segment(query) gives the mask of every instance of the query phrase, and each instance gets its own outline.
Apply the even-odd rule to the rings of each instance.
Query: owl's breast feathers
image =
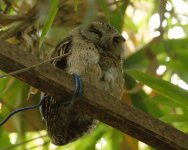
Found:
[[[67,66],[66,71],[71,74],[76,73],[81,75],[82,80],[83,80],[93,85],[102,90],[108,91],[110,94],[116,97],[121,98],[122,92],[123,92],[123,88],[124,80],[122,76],[121,62],[121,58],[120,57],[115,55],[111,52],[102,50],[101,47],[96,46],[95,44],[81,36],[76,36],[72,39],[71,50],[71,55],[70,55],[66,58],[67,64]]]
[[[57,45],[55,49],[51,55],[52,58],[58,56],[68,53],[71,49],[72,45],[72,38],[74,37],[70,36],[68,37],[67,37]],[[51,62],[52,64],[59,68],[64,70],[67,66],[67,62],[66,58],[60,58],[58,59],[57,59]]]

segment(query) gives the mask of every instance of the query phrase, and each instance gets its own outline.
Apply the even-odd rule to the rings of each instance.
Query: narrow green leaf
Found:
[[[1,127],[0,130],[0,139],[3,139],[1,140],[0,141],[0,145],[1,149],[5,148],[11,145],[8,134],[5,129]]]
[[[107,19],[108,20],[110,16],[110,12],[105,0],[98,0],[98,3],[101,9],[105,15]]]
[[[74,11],[77,11],[78,9],[78,0],[74,0]]]
[[[138,33],[138,28],[137,27],[133,21],[133,19],[131,17],[127,16],[125,16],[124,18],[125,22],[124,20],[124,26],[125,26],[130,29],[131,29],[131,31],[136,33],[137,31]]]
[[[168,98],[181,105],[188,107],[188,91],[185,90],[181,88],[166,81],[160,79],[139,71],[135,70],[129,70],[125,72],[130,75],[135,79],[145,84],[158,92],[162,95]]]
[[[152,52],[153,53],[157,55],[155,56],[164,55],[165,58],[166,56],[168,51],[170,51],[170,54],[173,55],[177,55],[177,51],[179,54],[180,52],[184,53],[187,52],[188,48],[188,43],[187,45],[188,39],[188,38],[183,38],[185,39],[173,39],[161,41],[154,41],[145,45],[139,49],[134,53],[125,59],[127,60],[123,62],[123,66],[127,69],[142,69],[147,67],[149,62],[147,58],[145,52],[146,54],[146,49],[150,49]],[[184,57],[185,59],[185,56]]]
[[[166,66],[167,66],[168,70],[171,69],[174,73],[178,74],[178,75],[184,82],[188,83],[188,75],[187,77],[188,72],[188,68],[187,64],[183,63],[181,60],[175,59],[176,60],[171,60],[167,62],[162,63]]]
[[[39,42],[39,44],[40,48],[46,35],[50,28],[57,13],[58,9],[59,0],[55,0],[51,1],[51,2],[49,10],[48,18],[47,18],[43,28],[42,31],[42,32]]]
[[[181,63],[182,61],[182,63],[188,70],[188,65],[187,67],[188,63],[187,59],[188,57],[188,52],[186,51],[181,51],[179,52],[175,52],[176,59],[178,59]]]
[[[159,118],[160,120],[165,122],[168,123],[181,122],[188,122],[188,116],[186,115],[179,115],[176,114],[172,115],[166,115],[162,117]]]

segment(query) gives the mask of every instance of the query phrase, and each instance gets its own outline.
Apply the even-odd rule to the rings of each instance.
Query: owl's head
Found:
[[[102,22],[92,22],[92,23],[85,25],[81,25],[80,28],[80,32],[81,36],[93,43],[103,51],[103,53],[107,53],[110,52],[116,55],[120,56],[123,49],[122,46],[123,42],[125,42],[125,40],[121,34],[112,26],[109,24]]]

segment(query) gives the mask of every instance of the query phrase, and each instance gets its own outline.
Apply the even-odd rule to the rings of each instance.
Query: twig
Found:
[[[35,138],[24,141],[10,146],[2,149],[0,150],[9,150],[15,148],[19,146],[30,142],[36,140],[40,138],[46,137],[48,135],[46,134],[44,135],[42,135]]]
[[[5,14],[8,12],[11,6],[11,2],[10,2],[6,0],[4,0],[4,2],[6,5],[6,6],[3,12]]]
[[[37,145],[29,148],[24,149],[26,150],[29,150],[39,147],[46,145],[50,143],[50,140],[46,141],[42,144]]]
[[[9,110],[13,110],[14,108],[4,101],[5,100],[0,99],[0,103],[1,103],[6,106]]]
[[[0,19],[1,25],[5,25],[4,26],[9,24],[15,21],[19,21],[27,19],[28,16],[26,15],[14,15],[0,14]]]
[[[31,69],[36,68],[36,67],[46,63],[60,58],[66,57],[72,52],[70,51],[65,54],[51,58],[42,62],[39,63],[31,66],[29,67],[24,68],[19,70],[14,71],[4,75],[0,75],[0,78],[3,78],[9,76],[17,75],[17,74],[25,72]]]

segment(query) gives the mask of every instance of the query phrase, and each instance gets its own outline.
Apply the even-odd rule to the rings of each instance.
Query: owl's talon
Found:
[[[82,82],[80,76],[81,75],[76,74],[72,74],[74,81],[75,90],[71,100],[69,100],[69,101],[64,103],[65,106],[71,105],[72,104],[81,96],[82,92]]]

